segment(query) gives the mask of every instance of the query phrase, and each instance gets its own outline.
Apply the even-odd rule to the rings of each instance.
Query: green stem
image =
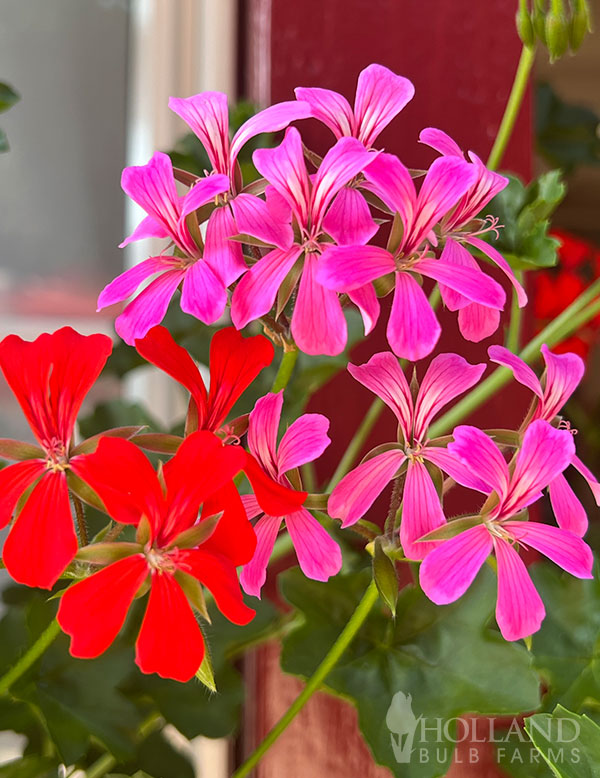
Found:
[[[520,346],[522,318],[522,313],[523,309],[519,306],[517,291],[513,288],[512,296],[510,316],[509,326],[507,331],[505,345],[509,350],[515,353],[519,350]],[[523,281],[523,272],[517,270],[514,275],[521,284]]]
[[[289,350],[284,350],[280,365],[271,389],[271,392],[275,393],[285,389],[290,379],[298,357],[298,350],[295,346]]]
[[[85,778],[102,778],[119,763],[111,753],[106,753],[94,762],[85,772]],[[150,735],[154,731],[162,727],[164,723],[160,716],[153,712],[141,725],[138,731],[138,742],[142,741]]]
[[[60,627],[56,619],[53,619],[48,626],[35,642],[7,673],[0,678],[0,696],[7,694],[12,686],[42,655],[60,633]]]
[[[363,419],[337,467],[325,490],[330,493],[333,488],[349,471],[352,467],[361,450],[373,427],[385,406],[382,400],[377,397],[372,403]]]
[[[268,750],[284,731],[310,698],[319,688],[328,675],[335,666],[363,624],[378,598],[378,592],[375,584],[372,580],[363,597],[343,630],[321,663],[308,681],[304,689],[255,750],[233,775],[232,778],[243,778],[249,774]]]
[[[600,300],[596,300],[589,305],[587,305],[600,291],[600,279],[598,279],[552,322],[527,344],[518,356],[527,363],[533,362],[540,357],[540,348],[544,343],[550,348],[571,334],[600,313]],[[464,398],[433,424],[429,431],[430,438],[436,438],[451,431],[455,426],[511,380],[513,373],[507,368],[499,367],[484,381],[477,386]]]
[[[487,167],[492,170],[496,169],[501,161],[511,136],[522,102],[528,82],[529,76],[534,62],[535,52],[535,46],[529,47],[524,44],[511,90],[500,126],[487,162]]]

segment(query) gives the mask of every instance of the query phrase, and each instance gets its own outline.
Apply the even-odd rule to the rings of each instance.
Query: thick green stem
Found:
[[[378,599],[378,592],[375,584],[372,580],[363,597],[343,630],[326,656],[308,681],[304,689],[281,718],[270,731],[262,742],[244,763],[235,772],[231,778],[243,778],[249,774],[268,750],[284,731],[310,698],[318,689],[339,660],[346,649],[352,641]]]
[[[289,350],[284,350],[280,365],[277,374],[273,383],[271,391],[275,393],[285,389],[290,379],[298,357],[298,349],[294,347]]]
[[[535,53],[535,46],[529,47],[524,45],[522,51],[517,70],[499,129],[487,162],[487,168],[494,170],[499,166],[511,136],[520,109],[534,61]]]
[[[507,331],[505,343],[506,348],[515,353],[519,350],[521,339],[522,310],[519,306],[518,296],[515,288],[513,289],[512,296],[510,316],[509,326]],[[524,274],[520,271],[515,271],[515,275],[518,281],[522,283]]]
[[[343,476],[347,474],[352,467],[361,450],[373,427],[385,406],[382,400],[377,397],[372,403],[345,452],[326,488],[325,492],[330,492]]]
[[[12,686],[43,654],[60,633],[60,628],[56,619],[52,621],[31,647],[27,651],[5,675],[0,678],[0,696],[7,694]]]

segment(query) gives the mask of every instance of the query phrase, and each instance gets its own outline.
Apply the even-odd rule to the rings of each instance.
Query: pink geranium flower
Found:
[[[509,183],[506,177],[488,169],[474,152],[469,151],[468,157],[476,175],[473,183],[452,211],[448,212],[442,220],[439,229],[445,244],[441,259],[454,265],[478,268],[477,263],[464,244],[473,246],[489,257],[507,276],[516,290],[519,306],[523,307],[527,302],[527,295],[507,262],[493,246],[477,237],[484,233],[496,230],[497,219],[486,218],[478,223],[474,221],[484,207]],[[477,342],[495,333],[500,321],[500,310],[474,302],[445,285],[439,285],[443,300],[449,310],[458,311],[458,321],[461,332],[466,339]],[[421,142],[434,148],[444,156],[463,159],[463,153],[459,147],[446,133],[434,128],[427,128],[420,133]]]
[[[399,245],[388,250],[375,246],[351,245],[330,247],[324,253],[317,272],[317,280],[328,289],[350,294],[382,276],[395,276],[395,290],[387,331],[388,342],[398,356],[415,361],[431,353],[440,336],[441,328],[419,282],[422,277],[429,277],[473,301],[495,309],[503,309],[506,294],[499,284],[476,267],[450,265],[446,258],[434,259],[431,254],[431,245],[437,243],[433,229],[475,183],[476,173],[473,166],[461,159],[444,157],[432,162],[418,193],[408,170],[396,156],[381,153],[364,172],[369,186],[401,220],[403,230]]]
[[[575,450],[573,439],[568,431],[553,428],[548,422],[538,419],[528,427],[511,472],[500,450],[492,440],[479,429],[469,426],[459,426],[453,432],[455,442],[447,447],[457,464],[456,470],[447,465],[447,471],[458,483],[493,496],[479,524],[441,543],[427,555],[420,568],[420,581],[424,592],[435,603],[441,605],[455,601],[467,590],[490,553],[495,550],[498,569],[498,593],[496,619],[505,640],[516,640],[532,634],[538,630],[545,615],[544,606],[515,547],[520,544],[536,549],[572,575],[581,578],[592,578],[593,553],[580,537],[566,530],[540,523],[518,520],[517,515],[542,496],[542,490],[572,462]]]
[[[257,262],[238,284],[232,298],[232,321],[238,329],[265,314],[272,308],[280,289],[285,289],[284,299],[278,299],[278,309],[282,308],[299,282],[291,326],[292,334],[300,349],[306,353],[334,355],[341,353],[347,341],[347,325],[337,293],[322,286],[316,279],[321,254],[332,238],[340,242],[369,240],[377,230],[364,198],[357,190],[344,187],[375,158],[375,154],[366,151],[360,142],[353,138],[342,138],[327,153],[312,181],[307,172],[300,135],[295,128],[289,128],[281,145],[276,148],[256,150],[253,157],[256,167],[272,186],[267,191],[268,220],[262,217],[265,202],[246,194],[244,213],[238,210],[238,197],[233,205],[239,229],[276,247]],[[348,297],[361,309],[367,333],[377,321],[379,306],[372,284],[367,284],[353,288]],[[252,212],[250,204],[257,208]]]
[[[376,139],[383,130],[414,96],[414,85],[407,79],[397,75],[387,68],[378,64],[371,64],[359,74],[353,110],[345,97],[338,93],[328,89],[299,87],[295,89],[297,99],[309,104],[312,116],[325,124],[334,134],[337,139],[347,136],[356,138],[368,148],[372,147]]]
[[[414,402],[408,383],[395,357],[389,351],[374,355],[366,364],[359,366],[349,364],[348,371],[360,382],[380,397],[396,415],[399,426],[399,443],[391,443],[379,448],[356,468],[346,475],[334,489],[328,502],[329,516],[342,519],[342,527],[351,526],[364,515],[388,483],[399,474],[400,469],[406,464],[406,469],[400,537],[404,554],[410,559],[422,559],[434,545],[417,541],[420,537],[444,524],[445,519],[437,492],[425,462],[444,469],[448,454],[439,444],[428,439],[427,430],[433,418],[446,404],[478,382],[485,369],[485,364],[471,365],[456,354],[442,354],[433,359],[421,383],[418,394]]]
[[[328,436],[329,421],[321,414],[304,414],[289,426],[278,445],[277,440],[283,401],[283,392],[269,394],[258,400],[249,418],[248,443],[251,452],[269,477],[289,488],[299,485],[299,467],[318,458],[331,442]],[[311,579],[325,581],[340,571],[342,559],[339,547],[320,524],[303,506],[285,517],[285,523],[295,548],[299,564],[304,574]],[[247,495],[242,498],[249,518],[261,517],[255,525],[257,545],[254,557],[243,569],[240,578],[241,584],[246,592],[258,597],[266,578],[267,565],[283,520],[281,516],[264,515],[254,495]]]
[[[516,380],[531,390],[536,395],[531,414],[531,421],[541,419],[552,422],[580,383],[585,369],[584,361],[574,353],[554,354],[544,344],[541,349],[546,366],[545,378],[542,384],[533,371],[525,362],[502,346],[492,346],[488,351],[491,360],[510,369]],[[588,522],[585,509],[577,497],[563,474],[559,473],[549,484],[549,495],[558,523],[562,528],[583,536],[587,530]],[[571,463],[586,480],[595,497],[596,504],[600,506],[600,484],[594,475],[576,455]]]
[[[161,321],[178,286],[182,284],[181,309],[208,324],[215,322],[223,313],[227,300],[227,286],[233,279],[222,272],[212,259],[208,260],[190,232],[186,219],[194,211],[228,190],[230,181],[223,175],[215,175],[199,180],[183,198],[178,195],[170,159],[166,154],[156,152],[146,165],[128,167],[123,171],[122,186],[125,192],[149,214],[120,246],[148,237],[169,238],[182,256],[161,255],[147,259],[117,277],[101,293],[98,300],[98,310],[128,298],[149,278],[157,276],[124,310],[115,323],[116,330],[126,343],[131,345]],[[239,267],[238,277],[244,269]]]

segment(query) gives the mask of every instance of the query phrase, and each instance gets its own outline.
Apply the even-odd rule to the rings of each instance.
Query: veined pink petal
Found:
[[[372,64],[359,73],[354,109],[358,137],[367,147],[371,146],[382,131],[413,97],[415,90],[413,84],[407,79],[397,75],[387,68],[378,64]]]
[[[484,339],[491,336],[498,328],[500,323],[500,311],[495,309],[484,306],[477,303],[471,303],[458,311],[458,321],[460,332],[465,339],[472,342],[479,342]]]
[[[508,263],[500,253],[490,244],[477,237],[469,236],[465,241],[476,248],[477,248],[496,264],[508,277],[517,293],[519,308],[527,304],[527,295],[524,289],[520,283],[516,278],[512,269]]]
[[[227,94],[209,91],[187,98],[178,98],[170,97],[168,107],[184,120],[200,140],[206,151],[213,167],[219,173],[229,175],[229,123]]]
[[[469,156],[476,174],[475,182],[459,202],[455,210],[450,216],[445,225],[445,230],[451,231],[459,230],[477,216],[493,198],[496,194],[507,186],[508,181],[506,177],[488,169],[474,152],[469,152]]]
[[[328,513],[333,518],[338,518],[342,520],[342,527],[347,527],[357,522],[368,510],[384,488],[395,475],[407,457],[400,449],[384,452],[364,462],[347,474],[333,490],[328,502]]]
[[[467,249],[455,240],[448,237],[441,255],[439,261],[444,262],[452,267],[456,266],[467,267],[475,271],[482,272],[474,258]],[[459,310],[470,304],[470,299],[454,289],[445,285],[440,282],[439,286],[442,299],[447,308],[452,311]]]
[[[509,368],[513,373],[516,380],[531,390],[540,400],[543,396],[543,391],[539,380],[534,372],[526,363],[503,346],[495,345],[488,348],[488,353],[490,360],[498,364]]]
[[[429,146],[446,156],[457,156],[463,159],[463,152],[453,139],[441,130],[430,127],[422,130],[419,136],[419,142]]]
[[[553,354],[544,343],[540,349],[546,364],[546,377],[543,401],[537,411],[536,417],[550,421],[556,416],[578,386],[585,371],[585,365],[581,357],[573,353]]]
[[[329,89],[298,87],[294,90],[297,99],[306,103],[310,106],[311,116],[317,119],[329,127],[338,139],[344,136],[352,136],[354,120],[353,112],[346,98],[340,94]]]
[[[315,278],[316,271],[320,261],[314,253],[306,253],[304,267],[301,278],[292,319],[291,329],[294,339],[301,351],[308,354],[323,354],[332,356],[342,353],[347,341],[347,325],[337,293],[321,285]]]
[[[364,245],[375,235],[379,227],[372,217],[367,202],[361,193],[356,189],[348,187],[343,187],[334,199],[323,220],[323,229],[335,240],[338,245]]]
[[[593,494],[597,505],[600,506],[600,484],[594,475],[581,460],[576,456],[572,459],[572,464],[585,479]]]
[[[172,269],[181,264],[179,259],[169,256],[159,256],[146,259],[118,276],[103,289],[98,298],[98,311],[108,306],[124,300],[131,296],[144,281],[157,273]]]
[[[262,586],[265,584],[268,563],[282,522],[282,518],[265,515],[254,526],[257,538],[256,550],[251,561],[243,566],[240,575],[240,582],[242,587],[247,594],[260,598]]]
[[[498,566],[498,598],[496,610],[496,619],[504,640],[513,641],[526,637],[535,633],[540,627],[545,615],[545,609],[542,601],[532,582],[525,566],[518,554],[507,541],[494,539],[494,543]]]
[[[181,216],[184,217],[211,201],[218,195],[229,190],[230,186],[230,182],[228,176],[220,174],[215,174],[198,180],[183,198],[181,206]]]
[[[183,311],[194,316],[205,324],[212,324],[220,318],[224,311],[227,301],[227,293],[223,282],[205,260],[201,258],[190,265],[185,272],[180,304]]]
[[[592,579],[593,554],[588,545],[577,535],[564,529],[545,524],[529,522],[504,522],[503,527],[518,541],[537,550],[563,569],[576,577],[588,579]]]
[[[347,292],[349,299],[358,307],[363,321],[365,336],[367,336],[374,328],[378,320],[380,312],[380,304],[373,286],[370,283],[356,289]]]
[[[269,393],[258,400],[249,416],[248,439],[248,446],[252,454],[260,463],[265,471],[274,479],[278,480],[278,465],[277,442],[278,432],[283,404],[283,391],[276,393]]]
[[[167,310],[169,304],[179,284],[185,276],[185,270],[170,270],[154,280],[132,301],[125,308],[115,322],[115,329],[122,339],[129,345],[134,345],[136,340],[144,337],[151,328],[161,322]]]
[[[304,226],[308,223],[310,197],[310,185],[304,157],[301,138],[299,132],[291,126],[286,132],[284,139],[280,145],[271,149],[259,149],[254,152],[253,157],[254,164],[260,173],[286,200],[291,207],[299,223]]]
[[[311,202],[311,224],[316,227],[321,224],[327,208],[334,196],[375,158],[375,153],[367,152],[359,141],[353,138],[342,138],[329,150],[323,159],[314,179]]]
[[[493,279],[478,269],[457,265],[451,266],[447,263],[437,259],[423,259],[413,265],[412,270],[433,279],[458,292],[470,300],[499,310],[503,309],[506,298],[503,288]]]
[[[151,216],[147,216],[139,223],[132,233],[119,244],[119,248],[123,248],[129,244],[136,241],[148,238],[165,238],[169,237],[169,232],[165,229],[164,225],[158,222]]]
[[[276,219],[274,211],[269,207],[267,203],[258,197],[248,194],[240,194],[232,200],[231,204],[239,233],[251,235],[280,249],[289,249],[293,242],[293,231],[289,222],[289,213],[285,220],[280,221]]]
[[[528,505],[538,497],[540,490],[546,487],[554,478],[565,470],[571,462],[575,454],[575,445],[570,431],[557,429],[544,420],[536,420],[529,425],[524,435],[522,445],[517,455],[508,496],[501,506],[501,515],[509,517]]]
[[[413,415],[413,403],[409,385],[396,357],[388,351],[375,354],[365,363],[361,365],[348,364],[348,372],[358,381],[378,396],[394,413],[399,423],[406,441],[410,441],[412,437]]]
[[[420,584],[427,597],[436,604],[443,605],[453,602],[462,596],[472,583],[484,562],[490,554],[493,546],[490,534],[484,525],[479,525],[443,542],[427,555],[420,568]]]
[[[173,237],[177,237],[177,229],[180,213],[180,205],[173,174],[172,164],[170,158],[162,152],[155,152],[151,159],[146,165],[128,167],[123,170],[121,182],[123,189],[127,195],[139,205],[157,222],[162,225],[166,232]]]
[[[309,413],[301,416],[293,422],[283,435],[279,447],[277,457],[279,476],[291,470],[316,459],[322,454],[329,445],[331,441],[327,434],[329,427],[329,420],[321,414]]]
[[[302,508],[286,517],[286,525],[294,546],[300,567],[303,573],[309,578],[320,581],[326,581],[340,571],[342,563],[342,556],[339,546],[313,516],[305,508]]]
[[[421,455],[427,460],[433,463],[445,473],[458,483],[468,488],[487,494],[491,492],[491,487],[476,474],[470,465],[465,464],[459,457],[451,453],[445,448],[429,445],[421,450]]]
[[[395,271],[395,265],[392,255],[386,250],[376,246],[360,246],[334,246],[326,248],[319,260],[316,278],[318,282],[327,288],[337,291],[351,291],[362,287],[366,284],[382,276]]]
[[[312,115],[310,106],[302,101],[286,101],[271,106],[256,114],[246,121],[237,131],[232,140],[230,153],[232,166],[241,149],[247,141],[259,134],[274,132],[284,129],[291,122],[299,119],[308,118]]]
[[[417,200],[417,193],[411,176],[408,170],[398,158],[392,154],[382,153],[369,165],[365,172],[365,176],[371,190],[393,211],[399,213],[405,228],[412,223]]]
[[[237,329],[242,329],[249,322],[255,320],[269,311],[273,305],[279,288],[288,273],[302,252],[302,248],[294,244],[289,250],[274,249],[261,259],[244,275],[233,293],[231,313],[232,321]]]
[[[427,542],[417,542],[419,538],[436,529],[447,522],[443,512],[438,494],[426,466],[420,462],[415,460],[409,462],[405,484],[403,499],[402,519],[400,527],[400,540],[405,556],[411,559],[420,560],[439,545],[439,541]]]
[[[392,349],[397,356],[413,361],[417,361],[432,352],[441,334],[441,328],[428,300],[421,287],[409,272],[396,272],[396,286],[390,315],[387,327],[387,339]]]
[[[509,473],[507,464],[497,445],[480,429],[467,425],[462,425],[455,428],[453,432],[454,441],[448,445],[448,451],[462,461],[480,481],[487,485],[487,493],[494,491],[498,494],[501,500],[507,495],[509,488]],[[460,473],[447,473],[460,483],[464,482],[460,478]],[[464,483],[468,488],[477,488],[468,483]]]
[[[240,496],[242,503],[248,519],[251,520],[263,513],[263,509],[261,508],[255,495],[253,494],[245,494]]]
[[[462,357],[456,354],[439,354],[431,362],[421,383],[415,407],[414,438],[419,440],[424,436],[435,415],[446,405],[458,396],[478,382],[485,371],[486,367],[485,363],[471,365]]]
[[[584,536],[588,528],[588,521],[585,509],[566,479],[563,474],[559,474],[556,478],[552,480],[549,486],[549,495],[553,510],[559,526],[563,529],[571,532],[580,537]]]
[[[276,223],[291,224],[292,218],[292,210],[290,205],[286,199],[278,192],[276,188],[271,185],[267,185],[265,189],[265,200],[270,213]]]
[[[228,286],[238,279],[248,269],[243,258],[242,244],[229,239],[239,232],[229,207],[225,206],[214,210],[208,219],[203,259],[210,267],[217,277],[221,280],[224,287]]]

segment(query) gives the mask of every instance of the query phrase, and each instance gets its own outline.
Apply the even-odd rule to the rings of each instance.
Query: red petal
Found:
[[[143,673],[155,673],[164,678],[169,678],[183,682],[190,680],[199,668],[204,656],[204,643],[201,631],[190,606],[182,590],[171,574],[154,572],[148,605],[136,645],[136,662]]]
[[[96,657],[105,651],[116,637],[124,622],[133,598],[148,574],[148,567],[144,556],[140,554],[119,560],[67,589],[61,599],[57,617],[59,623],[64,632],[71,636],[70,652],[73,657],[90,658]]]
[[[144,338],[136,340],[135,345],[138,352],[143,358],[165,372],[187,389],[195,400],[199,413],[200,427],[207,414],[207,395],[203,380],[194,361],[186,350],[177,344],[167,329],[161,326],[154,326]]]
[[[234,484],[230,482],[203,504],[202,518],[212,516],[224,510],[215,530],[208,540],[202,544],[202,550],[226,555],[236,567],[246,563],[253,557],[257,541],[253,526],[248,519],[241,499]]]
[[[33,483],[45,470],[45,461],[35,459],[21,462],[6,467],[0,470],[0,528],[5,526],[11,519],[16,506],[19,499],[29,485]]]
[[[3,559],[9,573],[14,580],[32,587],[50,589],[76,554],[78,546],[77,537],[74,530],[69,500],[65,472],[49,472],[36,485],[17,518],[6,540],[3,551]]]
[[[187,551],[182,551],[178,560],[179,566],[202,582],[211,592],[219,609],[228,620],[239,625],[244,625],[250,622],[255,615],[255,611],[244,604],[235,566],[226,558],[212,553],[208,553],[201,549],[195,549]]]
[[[290,489],[276,482],[265,473],[252,455],[246,452],[246,462],[244,466],[244,471],[252,486],[255,495],[259,504],[265,513],[272,516],[282,516],[295,511],[303,504],[307,496],[307,492]]]
[[[274,348],[270,341],[262,335],[245,338],[234,328],[230,327],[219,331],[212,338],[210,352],[210,384],[208,400],[209,415],[204,427],[213,430],[218,429],[237,400],[262,369],[270,364],[274,355]]]

